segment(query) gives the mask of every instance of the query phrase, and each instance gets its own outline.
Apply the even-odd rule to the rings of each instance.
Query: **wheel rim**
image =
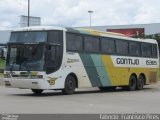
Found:
[[[135,85],[135,79],[132,78],[131,81],[131,87],[133,88]]]
[[[143,88],[144,82],[143,78],[141,76],[139,79],[139,85],[138,83],[139,88]]]
[[[72,80],[71,79],[67,82],[67,86],[68,90],[72,90],[74,85]]]
[[[136,90],[136,83],[137,85],[136,80],[135,76],[131,76],[129,86],[129,90],[132,91]]]

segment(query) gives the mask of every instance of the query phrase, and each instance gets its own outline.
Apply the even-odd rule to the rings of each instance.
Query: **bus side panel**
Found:
[[[106,74],[105,68],[103,64],[103,62],[101,58],[101,55],[93,54],[85,54],[81,53],[79,54],[82,61],[85,69],[87,73],[89,79],[92,85],[92,87],[105,86],[111,86],[111,83],[107,73]]]
[[[111,85],[114,86],[119,86],[128,85],[129,83],[129,79],[132,74],[136,74],[136,75],[138,79],[139,75],[144,74],[144,76],[145,74],[146,84],[155,83],[157,82],[158,78],[158,69],[156,68],[151,68],[147,67],[145,68],[142,64],[137,67],[123,67],[123,65],[120,67],[113,64],[113,60],[114,61],[112,57],[108,55],[102,55],[102,61],[103,61],[106,72],[107,73],[108,73],[109,78],[111,82]]]
[[[140,74],[144,74],[146,79],[146,84],[155,83],[157,82],[158,69],[156,68],[152,68],[145,66],[142,64],[146,59],[141,58],[141,64],[137,66],[139,67],[128,66],[130,65],[124,66],[126,65],[116,66],[114,63],[115,60],[112,56],[108,55],[90,54],[79,53],[80,58],[85,69],[87,76],[88,74],[88,79],[93,87],[108,86],[121,86],[128,85],[129,83],[129,79],[130,77],[133,73],[136,74],[137,78],[138,78]]]
[[[102,58],[101,58],[103,62],[105,69],[105,70],[108,75],[111,82],[111,86],[112,86],[127,85],[128,83],[128,75],[129,77],[128,70],[126,68],[122,68],[114,67],[111,56],[107,55],[102,55]]]
[[[77,76],[78,80],[78,87],[92,87],[92,85],[90,79],[89,80],[88,75],[85,68],[83,63],[81,59],[79,54],[78,53],[74,53],[70,52],[72,53],[67,52],[66,58],[67,57],[65,64],[65,66],[68,66],[64,69],[69,69],[66,71],[71,71],[68,73],[73,73]]]

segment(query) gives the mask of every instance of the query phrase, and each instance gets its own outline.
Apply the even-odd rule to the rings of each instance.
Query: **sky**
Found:
[[[92,10],[93,11],[92,18],[92,26],[115,25],[137,24],[156,23],[160,23],[160,0],[30,0],[31,4],[31,16],[41,17],[42,21],[42,25],[54,25],[70,27],[74,27],[89,26],[90,24],[90,16],[88,12],[88,10]],[[0,29],[6,29],[10,28],[19,27],[20,15],[27,15],[27,1],[29,0],[0,0]]]

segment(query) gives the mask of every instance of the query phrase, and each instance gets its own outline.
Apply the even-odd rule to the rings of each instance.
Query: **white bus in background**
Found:
[[[11,34],[11,30],[0,30],[0,58],[1,58],[5,59],[6,57],[7,51],[7,47],[6,49],[7,45],[7,42],[9,42],[10,34]]]
[[[7,53],[7,42],[9,42],[10,34],[11,34],[11,30],[0,30],[0,73],[4,73],[3,72],[5,65],[5,61]]]
[[[100,90],[115,89],[117,86],[126,88],[131,91],[136,90],[142,90],[144,85],[155,83],[158,81],[158,74],[159,62],[158,45],[156,40],[147,39],[145,40],[126,37],[120,34],[111,33],[85,29],[76,29],[60,27],[42,27],[33,27],[17,29],[12,31],[11,35],[10,40],[7,45],[8,49],[6,63],[6,67],[4,73],[4,77],[6,87],[14,88],[31,89],[34,93],[38,94],[43,92],[43,90],[61,90],[65,94],[74,94],[75,88],[86,87],[99,87]]]

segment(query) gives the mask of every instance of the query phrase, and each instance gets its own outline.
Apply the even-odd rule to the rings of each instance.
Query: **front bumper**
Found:
[[[6,87],[10,88],[14,88],[29,89],[51,89],[50,84],[44,79],[19,79],[11,78],[13,79],[9,78],[4,78],[5,84]]]

